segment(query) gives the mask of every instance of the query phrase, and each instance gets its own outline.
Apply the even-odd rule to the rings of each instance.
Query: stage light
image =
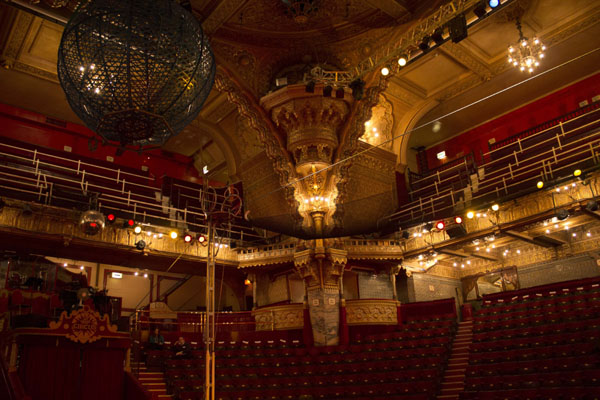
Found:
[[[420,42],[418,46],[423,52],[425,52],[429,49],[429,45],[430,37],[428,36],[423,37],[421,44]]]
[[[499,209],[499,204],[496,203],[492,205],[491,208],[494,211],[498,211]]]
[[[576,178],[577,177],[581,176],[582,172],[581,169],[577,169],[575,170],[574,170],[573,174]]]
[[[360,78],[353,81],[349,84],[349,88],[352,90],[352,94],[355,100],[360,100],[363,98],[364,94],[364,90],[366,83]]]
[[[178,236],[177,232],[173,231],[170,232],[170,236],[172,239],[176,239]]]
[[[403,54],[403,55],[400,56],[398,60],[398,63],[400,67],[404,67],[407,64],[408,60],[408,56]]]
[[[134,232],[134,233],[139,234],[141,233],[142,229],[142,227],[138,225],[136,227],[135,225]]]
[[[115,223],[116,217],[115,215],[111,213],[112,214],[108,214],[106,218],[108,223],[111,224]]]
[[[135,221],[132,219],[128,219],[123,222],[123,227],[126,228],[130,228],[134,226],[135,225]]]
[[[442,44],[444,40],[443,37],[443,28],[440,27],[435,30],[431,37],[436,44],[438,45]]]
[[[538,189],[542,189],[544,186],[544,182],[542,181],[538,181],[536,185]]]
[[[138,276],[139,274],[138,270],[137,272],[136,270],[134,273],[134,276]]]
[[[144,278],[148,278],[148,273],[144,273],[143,277],[144,275]]]
[[[468,217],[466,218],[472,219],[474,216],[475,215],[473,211],[468,211],[466,215]]]
[[[556,217],[558,220],[562,221],[568,218],[569,216],[569,212],[565,209],[560,209],[556,211]]]
[[[385,76],[389,75],[390,71],[388,67],[384,67],[381,69],[381,73],[384,77]]]
[[[444,221],[438,221],[436,224],[436,229],[440,231],[444,230],[445,226],[445,225]]]
[[[331,97],[333,89],[333,87],[329,85],[328,85],[324,87],[323,92],[323,96],[326,97]]]
[[[189,234],[185,234],[183,238],[186,243],[191,243],[192,241],[192,235],[188,233]]]
[[[429,232],[433,229],[433,225],[432,223],[428,223],[424,225],[424,234],[425,232],[425,231]]]
[[[461,224],[463,221],[462,217],[460,216],[455,216],[454,220],[456,224]]]
[[[489,5],[492,9],[497,7],[499,4],[499,0],[489,0],[488,3]]]
[[[593,212],[597,211],[599,207],[597,201],[593,200],[590,200],[586,205],[586,210]]]
[[[473,10],[475,14],[478,18],[481,18],[486,15],[487,11],[486,8],[486,2],[485,0],[481,0]]]
[[[144,250],[145,246],[146,248],[146,242],[144,240],[140,240],[134,244],[138,250]]]
[[[200,234],[197,239],[200,244],[201,242],[201,244],[206,242],[206,237],[204,235]]]
[[[244,284],[247,286],[251,285],[251,281],[247,278],[244,280]]]

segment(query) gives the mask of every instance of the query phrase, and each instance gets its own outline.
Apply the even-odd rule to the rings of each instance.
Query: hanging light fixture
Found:
[[[83,3],[73,15],[63,32],[58,54],[58,76],[70,106],[86,125],[108,141],[116,141],[121,145],[158,146],[164,143],[169,137],[178,133],[196,117],[209,93],[213,84],[215,71],[215,61],[207,38],[194,16],[172,0],[96,0]]]
[[[523,35],[522,28],[519,18],[516,21],[516,26],[519,32],[519,44],[509,46],[508,51],[508,62],[522,71],[527,71],[531,73],[539,66],[541,61],[545,56],[544,52],[546,48],[537,37],[534,37],[530,40]]]
[[[281,0],[286,7],[285,12],[288,15],[298,24],[304,24],[308,22],[310,16],[314,15],[318,10],[318,0]]]

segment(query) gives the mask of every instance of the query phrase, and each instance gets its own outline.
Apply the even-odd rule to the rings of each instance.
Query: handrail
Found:
[[[595,153],[600,137],[600,130],[595,130],[588,134],[581,137],[569,140],[569,136],[575,133],[580,134],[584,130],[593,128],[600,120],[600,116],[591,121],[572,127],[568,131],[564,130],[564,125],[560,132],[552,136],[506,155],[483,163],[477,167],[484,170],[494,167],[494,172],[491,179],[484,178],[479,181],[477,190],[469,200],[474,202],[500,190],[507,191],[521,184],[520,179],[537,179],[532,177],[528,178],[532,170],[548,174],[554,174],[565,169],[591,160],[596,161],[598,157]],[[421,197],[402,206],[400,210],[387,217],[394,220],[399,219],[415,221],[417,216],[438,214],[439,215],[453,211],[456,206],[454,196],[461,193],[469,184],[458,190],[450,188],[440,188],[437,179],[434,183],[408,193],[414,195],[427,189],[435,194],[425,198]],[[591,107],[590,111],[567,121],[571,125],[582,118],[592,116],[599,107]],[[577,157],[577,162],[556,165],[556,160]],[[553,126],[528,137],[530,139],[557,128]],[[506,162],[510,159],[526,153],[533,153],[522,159],[515,159],[515,163]],[[536,153],[536,148],[544,148],[549,146],[552,141],[558,142],[558,146],[554,146]],[[446,200],[450,204],[445,206],[440,204]],[[449,176],[447,180],[452,181],[455,176]],[[491,152],[486,154],[489,158]],[[505,164],[500,166],[504,160]]]

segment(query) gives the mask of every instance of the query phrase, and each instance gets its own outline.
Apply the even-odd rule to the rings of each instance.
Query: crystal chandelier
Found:
[[[540,62],[545,56],[544,52],[546,48],[536,36],[531,41],[527,38],[523,36],[521,24],[519,19],[517,19],[516,24],[519,34],[519,43],[508,48],[508,62],[522,71],[527,71],[531,74],[540,64]]]

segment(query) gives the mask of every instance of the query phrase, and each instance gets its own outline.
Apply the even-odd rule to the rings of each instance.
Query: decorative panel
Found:
[[[297,329],[303,329],[304,324],[303,313],[303,309],[304,307],[302,303],[295,303],[286,305],[262,308],[252,311],[256,324],[256,331],[286,330]]]
[[[346,313],[348,325],[394,325],[398,323],[397,316],[397,309],[399,302],[392,300],[348,300],[346,303]]]

